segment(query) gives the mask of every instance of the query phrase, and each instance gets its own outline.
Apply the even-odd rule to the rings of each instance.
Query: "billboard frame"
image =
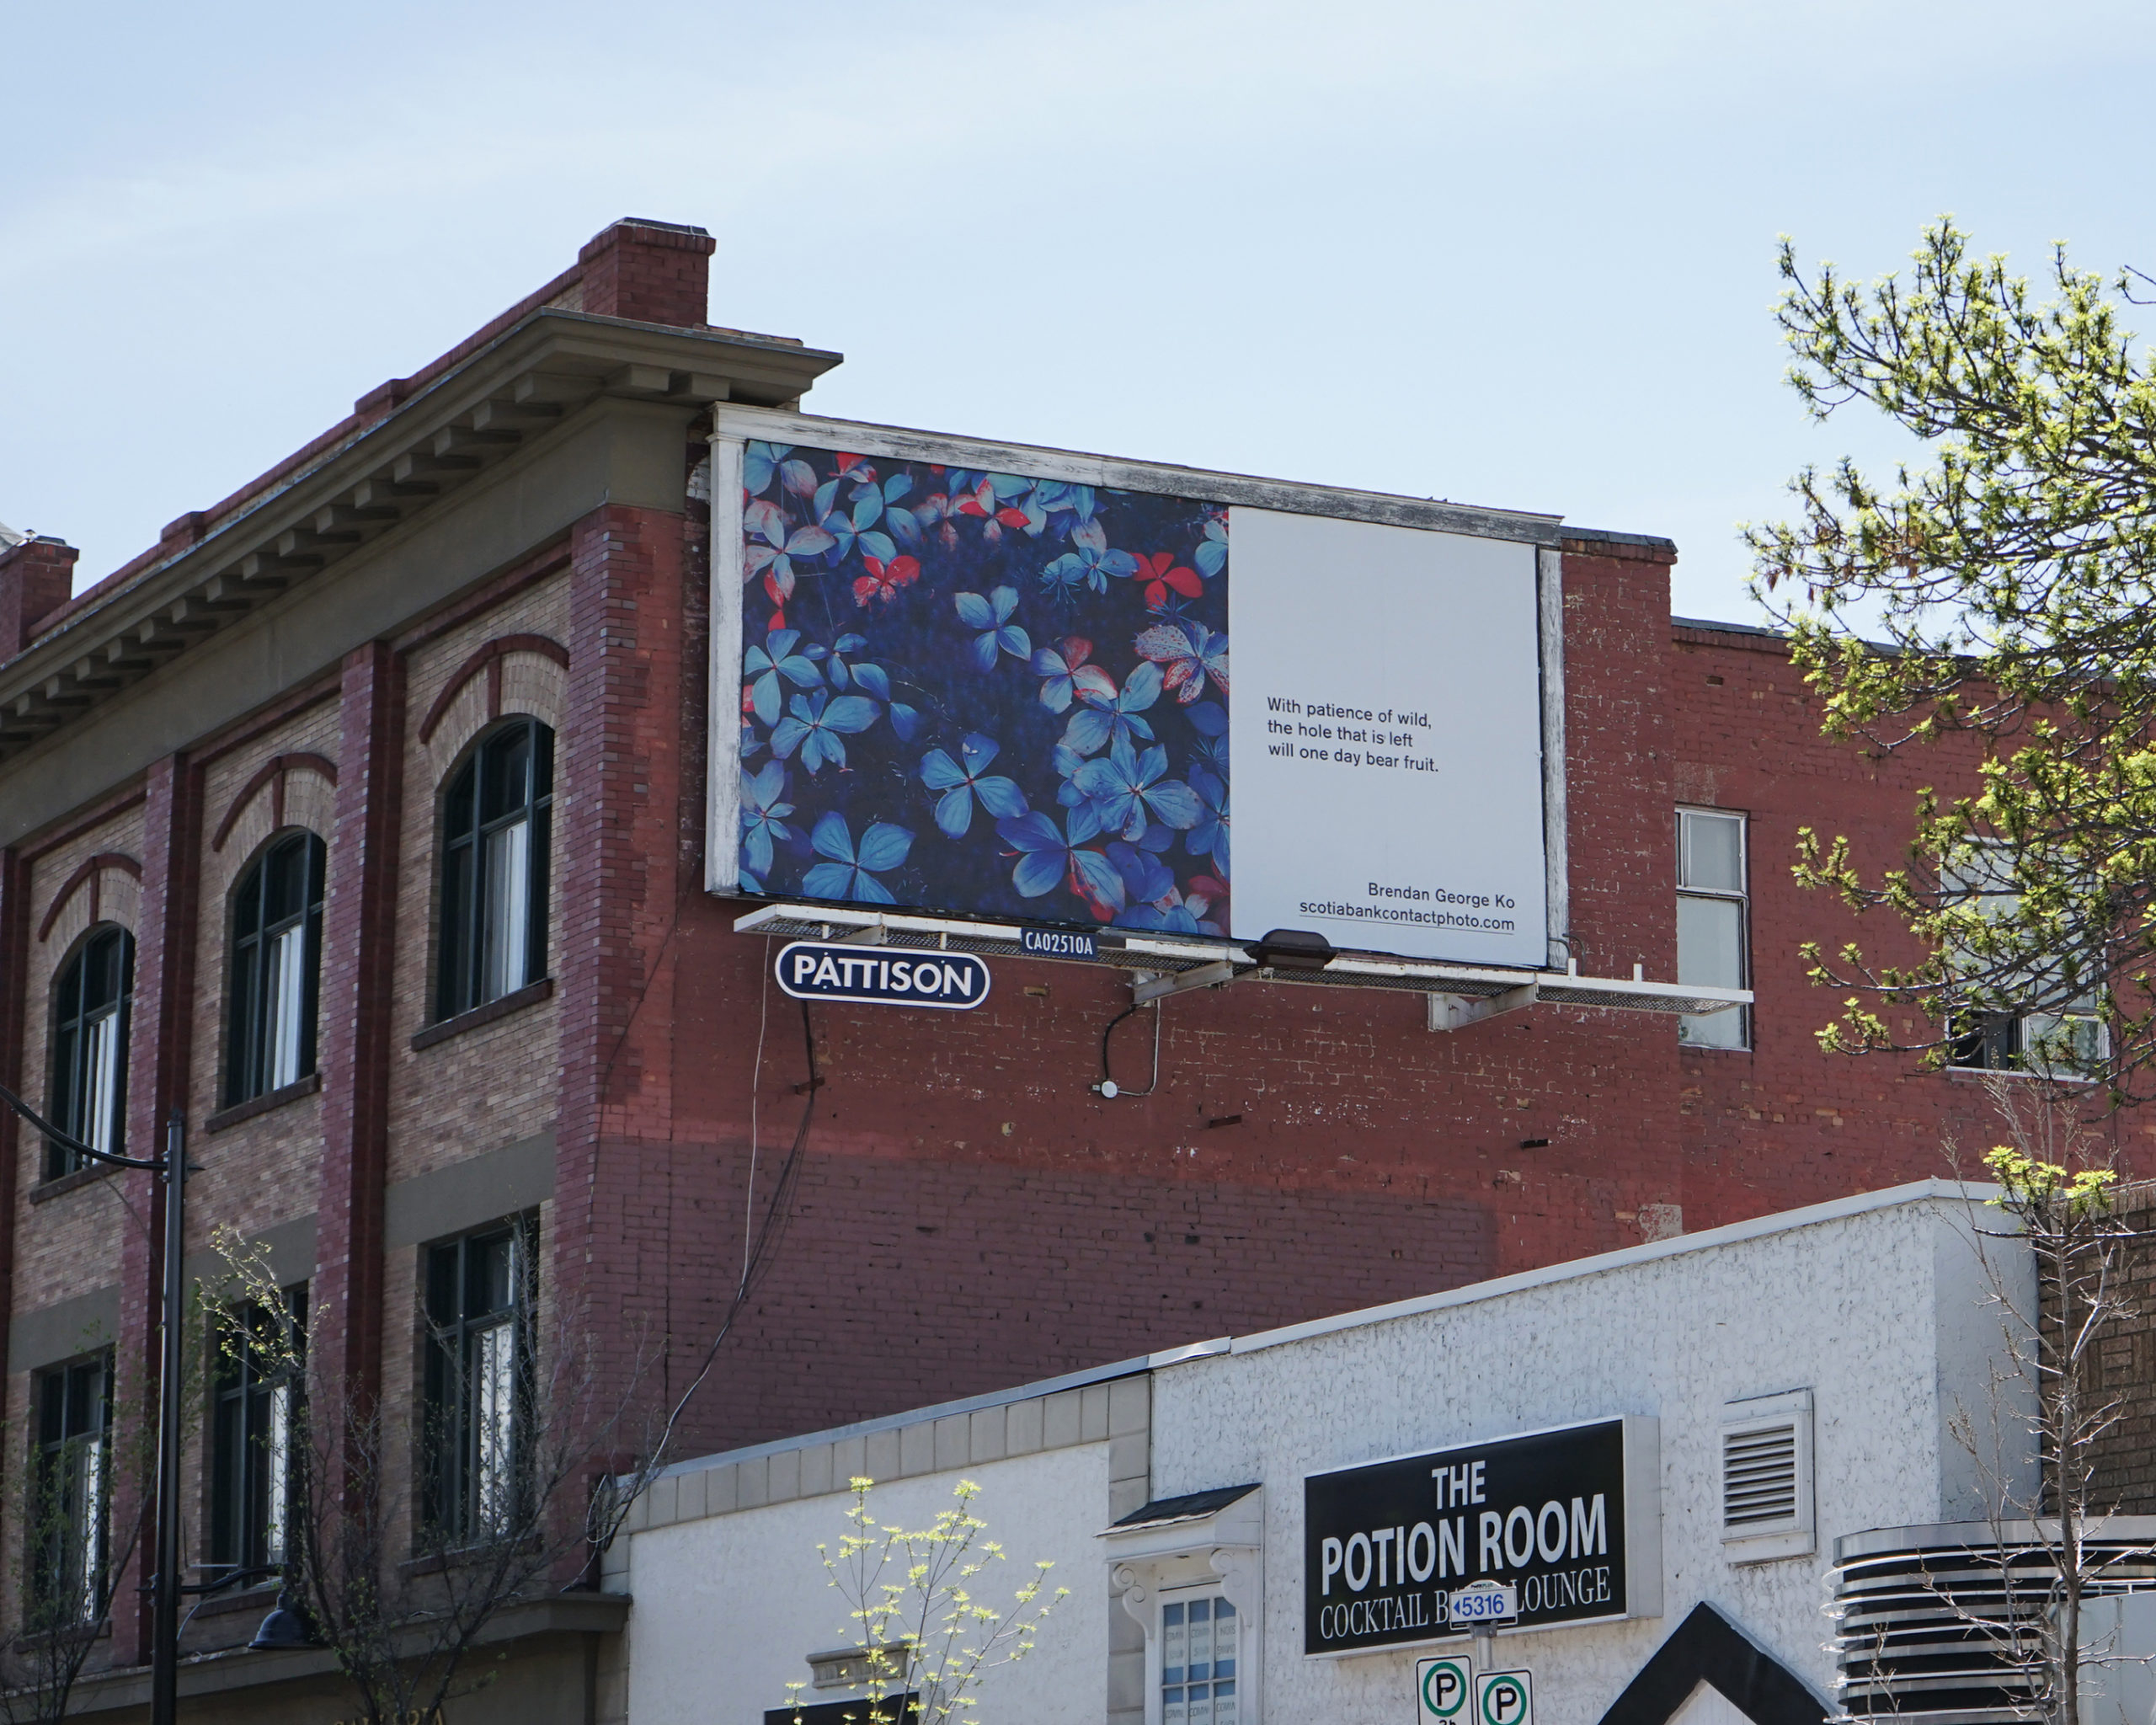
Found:
[[[884,459],[932,462],[1092,486],[1187,497],[1203,501],[1504,541],[1532,546],[1535,554],[1545,884],[1545,969],[1561,971],[1568,962],[1568,842],[1561,517],[1269,478],[723,403],[714,407],[710,444],[711,590],[705,890],[718,896],[736,896],[739,884],[739,673],[744,647],[744,463],[750,440],[845,450]]]

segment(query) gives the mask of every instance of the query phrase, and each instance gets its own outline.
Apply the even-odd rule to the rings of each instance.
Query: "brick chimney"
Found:
[[[79,554],[77,549],[49,536],[27,539],[0,551],[0,661],[17,656],[29,645],[40,622],[70,598],[73,568]]]
[[[715,240],[704,228],[644,219],[626,218],[615,222],[584,246],[578,259],[582,271],[581,309],[589,313],[690,328],[705,326],[708,301],[708,259],[715,249]]]

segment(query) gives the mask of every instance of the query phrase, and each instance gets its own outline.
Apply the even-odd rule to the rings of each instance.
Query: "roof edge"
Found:
[[[1229,1352],[1241,1354],[1344,1331],[1478,1303],[1566,1281],[1582,1279],[1694,1252],[1706,1251],[1909,1204],[1947,1201],[1977,1202],[1999,1189],[1993,1185],[1931,1178],[1759,1217],[1466,1285],[1463,1287],[1234,1338]]]

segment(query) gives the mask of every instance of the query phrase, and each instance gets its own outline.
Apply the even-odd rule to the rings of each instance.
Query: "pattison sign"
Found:
[[[1524,1629],[1659,1615],[1661,1610],[1658,1435],[1654,1418],[1624,1416],[1307,1476],[1305,1483],[1305,1653],[1320,1656],[1466,1636],[1475,1626],[1452,1619],[1454,1594],[1482,1598],[1506,1589]]]

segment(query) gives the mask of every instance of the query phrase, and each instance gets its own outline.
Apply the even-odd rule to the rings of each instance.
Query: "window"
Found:
[[[1219,1595],[1200,1595],[1164,1602],[1161,1607],[1161,1725],[1235,1725],[1237,1717],[1238,1617],[1234,1604]]]
[[[234,897],[226,1104],[229,1107],[288,1086],[313,1073],[326,846],[312,833],[298,832],[275,841],[245,874]]]
[[[1812,1391],[1803,1389],[1726,1403],[1721,1430],[1723,1542],[1732,1562],[1749,1562],[1811,1554],[1814,1547]]]
[[[253,1303],[230,1312],[211,1370],[211,1563],[227,1569],[257,1568],[284,1562],[288,1554],[299,1457],[295,1441],[302,1386],[296,1371],[297,1348],[304,1333],[307,1290],[304,1283],[287,1290],[283,1314]]]
[[[429,1512],[435,1533],[455,1541],[473,1541],[513,1534],[524,1513],[525,1440],[530,1418],[533,1240],[529,1224],[520,1222],[430,1248],[427,1266],[427,1314],[430,1330],[426,1380],[428,1436],[434,1454]]]
[[[551,807],[553,733],[537,721],[521,718],[492,731],[451,781],[445,809],[438,1017],[446,1019],[512,992],[546,975],[546,895]]]
[[[2108,1049],[2108,1033],[2098,1016],[2098,989],[2075,990],[2064,964],[2054,958],[2031,964],[2024,973],[2030,996],[2061,1005],[2057,1011],[2015,1011],[1996,1007],[1966,1007],[1951,1013],[1948,1062],[1963,1069],[2040,1073],[2055,1077],[2090,1074],[2100,1066]],[[1967,857],[1942,869],[1941,886],[1985,919],[2010,915],[2018,905],[2002,842],[1978,840]],[[1965,951],[1962,955],[1980,969],[1983,961]]]
[[[37,1435],[30,1478],[29,1532],[32,1628],[49,1630],[95,1621],[102,1616],[105,1601],[105,1509],[109,1494],[109,1354],[100,1355],[40,1373],[34,1386]]]
[[[1728,989],[1746,988],[1748,970],[1746,817],[1740,814],[1681,809],[1678,814],[1678,980],[1682,984]],[[1741,1007],[1707,1014],[1682,1016],[1679,1021],[1679,1040],[1689,1045],[1742,1049],[1750,1047],[1750,1012]]]
[[[134,943],[131,934],[117,927],[106,926],[93,930],[61,969],[54,1003],[51,1114],[60,1130],[108,1154],[122,1154]],[[84,1160],[57,1144],[47,1141],[44,1177],[53,1179],[72,1172]]]

